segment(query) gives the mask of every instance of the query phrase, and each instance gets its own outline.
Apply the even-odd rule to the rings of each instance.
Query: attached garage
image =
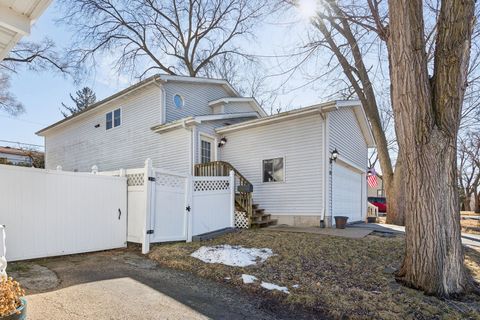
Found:
[[[362,214],[363,210],[362,205],[365,201],[362,201],[363,189],[365,188],[364,184],[363,174],[355,168],[345,165],[339,161],[333,164],[332,169],[332,216],[348,216],[348,222],[351,222],[363,220]]]

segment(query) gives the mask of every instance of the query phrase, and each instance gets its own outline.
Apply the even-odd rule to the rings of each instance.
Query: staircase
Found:
[[[271,219],[271,214],[265,214],[264,209],[259,208],[259,205],[253,203],[253,185],[235,168],[229,162],[219,161],[215,161],[196,165],[195,166],[195,176],[228,176],[231,170],[235,175],[235,186],[236,190],[235,201],[235,206],[237,211],[241,211],[246,213],[249,220],[250,227],[255,228],[267,227],[267,226],[276,224],[277,220]]]

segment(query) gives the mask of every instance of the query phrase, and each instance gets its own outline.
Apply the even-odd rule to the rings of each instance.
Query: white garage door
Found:
[[[358,221],[362,220],[362,174],[352,170],[336,162],[333,167],[332,186],[333,184],[332,195],[332,206],[333,216],[345,216],[349,217],[348,222]]]

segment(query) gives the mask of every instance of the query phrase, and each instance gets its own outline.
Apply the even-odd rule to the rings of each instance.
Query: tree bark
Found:
[[[457,167],[457,138],[463,97],[465,89],[473,22],[474,0],[442,0],[439,17],[433,77],[430,81],[428,72],[422,6],[422,0],[389,0],[390,36],[388,40],[391,73],[392,97],[396,134],[403,166],[403,174],[406,186],[404,203],[405,207],[406,246],[404,261],[397,275],[397,279],[408,286],[422,290],[426,293],[441,296],[450,296],[464,293],[469,284],[469,278],[464,266],[463,248],[461,243]]]
[[[480,193],[479,195],[478,191],[474,191],[474,212],[476,213],[480,213]]]

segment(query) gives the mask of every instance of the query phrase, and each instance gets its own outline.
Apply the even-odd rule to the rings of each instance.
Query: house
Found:
[[[276,221],[292,225],[319,225],[322,220],[331,223],[333,215],[347,215],[351,221],[363,220],[366,214],[367,200],[366,170],[368,148],[374,147],[374,141],[361,104],[357,101],[333,101],[268,116],[254,98],[242,97],[227,81],[166,75],[156,75],[99,102],[85,110],[41,130],[37,133],[45,138],[46,169],[54,169],[59,166],[68,171],[90,171],[95,164],[101,171],[142,167],[146,158],[151,158],[155,167],[193,174],[219,174],[218,167],[203,164],[227,163],[252,190],[242,190],[253,195],[254,209],[260,224]]]
[[[7,164],[18,165],[31,166],[32,164],[32,159],[25,150],[10,147],[6,146],[7,147],[0,147],[0,164]]]
[[[30,34],[32,24],[37,20],[50,4],[53,0],[0,0],[0,61],[6,57],[10,51],[18,42],[22,37]]]
[[[377,174],[377,186],[373,188],[369,185],[368,186],[368,197],[385,197],[385,190],[383,180],[381,176]]]

